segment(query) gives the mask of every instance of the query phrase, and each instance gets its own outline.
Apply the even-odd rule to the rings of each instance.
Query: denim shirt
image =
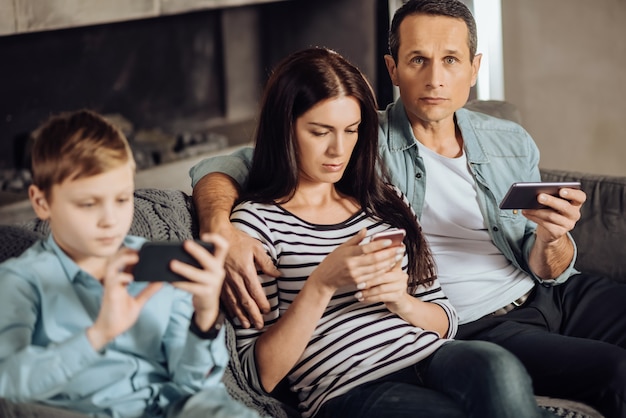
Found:
[[[480,209],[493,242],[510,262],[532,275],[528,263],[528,257],[535,240],[536,224],[524,217],[520,211],[500,210],[499,205],[512,183],[524,181],[540,181],[538,148],[528,133],[519,124],[462,108],[455,113],[455,121],[463,137],[464,148],[470,171],[476,183]],[[411,126],[402,103],[400,99],[379,113],[379,151],[391,175],[392,183],[399,187],[407,196],[419,218],[423,211],[427,174]],[[577,271],[573,268],[576,257],[576,246],[569,234],[575,249],[575,255],[569,267],[554,281],[550,280],[546,284],[561,283]],[[542,282],[539,278],[533,275],[538,281]]]
[[[540,181],[538,148],[528,133],[518,124],[462,108],[455,113],[455,121],[462,134],[470,171],[476,182],[480,209],[493,242],[509,261],[519,268],[524,270],[541,282],[528,268],[528,257],[535,240],[536,224],[525,218],[520,211],[500,210],[498,206],[512,183],[523,181]],[[400,99],[379,113],[379,152],[390,173],[392,181],[406,196],[420,219],[423,210],[427,174],[409,121],[402,103]],[[253,151],[252,147],[244,147],[227,156],[220,156],[203,160],[189,170],[193,186],[205,175],[212,172],[220,172],[228,175],[245,188]],[[575,254],[568,268],[555,280],[545,281],[547,285],[564,282],[569,277],[577,272],[574,268],[577,251],[572,236],[567,234],[574,245]]]

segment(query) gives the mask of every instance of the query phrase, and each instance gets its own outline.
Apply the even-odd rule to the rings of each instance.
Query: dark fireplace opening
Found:
[[[241,6],[201,8],[177,14],[74,27],[70,15],[67,29],[5,32],[10,34],[0,36],[0,206],[25,198],[30,179],[30,160],[29,149],[31,132],[52,114],[83,108],[92,109],[112,119],[126,133],[133,148],[139,170],[245,143],[251,140],[258,99],[271,68],[288,53],[308,46],[325,46],[337,50],[361,68],[376,87],[376,71],[383,61],[376,43],[377,11],[387,0],[320,0],[313,2],[298,0],[247,0]]]
[[[28,143],[31,131],[51,114],[74,109],[89,108],[114,118],[137,147],[140,168],[173,159],[177,142],[180,151],[183,138],[208,138],[204,126],[224,116],[224,102],[220,20],[217,10],[117,23],[0,37],[2,94],[0,98],[0,133],[0,167],[4,172],[29,169]],[[161,155],[167,148],[171,151],[168,155]],[[166,142],[162,146],[158,145],[159,140]]]

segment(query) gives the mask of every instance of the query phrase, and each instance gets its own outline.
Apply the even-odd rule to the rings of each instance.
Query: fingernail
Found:
[[[358,291],[360,292],[355,293],[355,295],[354,295],[357,300],[361,301],[363,300],[363,296],[362,292]]]
[[[398,254],[397,256],[396,254],[395,261],[397,262],[403,259],[403,254]]]
[[[358,288],[356,289],[361,289],[361,290],[366,288],[366,282],[361,282],[359,283],[358,283],[356,287]]]
[[[250,326],[250,323],[247,321],[243,321],[242,323],[242,327],[247,328],[251,327]]]

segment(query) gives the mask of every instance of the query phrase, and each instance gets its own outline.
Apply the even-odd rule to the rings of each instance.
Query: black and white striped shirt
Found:
[[[354,298],[356,287],[338,289],[328,304],[303,354],[288,376],[290,388],[298,394],[301,412],[304,417],[313,416],[324,402],[362,384],[415,364],[432,353],[445,341],[435,331],[426,331],[410,324],[388,310],[383,303],[363,303]],[[281,273],[280,277],[276,278],[261,274],[259,278],[271,305],[271,312],[264,316],[265,326],[263,330],[237,328],[237,346],[243,367],[251,384],[263,394],[264,390],[260,382],[255,364],[254,343],[263,331],[272,326],[289,307],[311,273],[329,253],[365,227],[368,231],[367,236],[389,229],[389,225],[360,212],[339,224],[319,225],[306,222],[277,205],[243,202],[234,209],[230,219],[237,228],[260,240]],[[415,297],[441,305],[448,316],[450,337],[455,335],[458,323],[456,313],[443,293],[437,281],[430,287],[419,287]],[[405,254],[402,269],[406,270],[408,260]]]

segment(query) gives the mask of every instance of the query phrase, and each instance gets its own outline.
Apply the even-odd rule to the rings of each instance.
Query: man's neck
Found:
[[[455,158],[462,155],[463,145],[463,141],[460,130],[457,127],[453,117],[443,121],[423,123],[424,122],[412,123],[412,129],[416,139],[425,146],[434,152],[443,156],[451,158]]]

